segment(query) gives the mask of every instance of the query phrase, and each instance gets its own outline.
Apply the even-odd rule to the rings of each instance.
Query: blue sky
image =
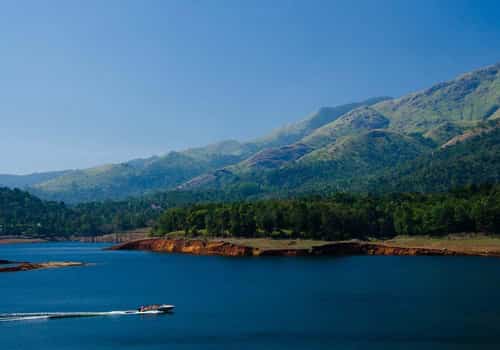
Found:
[[[0,6],[0,73],[2,78],[0,112],[0,173],[19,173],[85,167],[163,153],[231,138],[246,140],[259,136],[276,127],[302,118],[319,107],[340,104],[380,95],[399,96],[479,67],[500,61],[500,4],[496,1],[274,1],[188,1],[45,1],[1,1]]]

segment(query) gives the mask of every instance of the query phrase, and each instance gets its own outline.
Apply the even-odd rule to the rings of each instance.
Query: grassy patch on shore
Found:
[[[325,244],[332,243],[332,242],[317,240],[288,239],[255,238],[225,238],[224,241],[238,245],[247,246],[261,249],[265,250],[282,249],[309,249],[316,246],[320,246]]]
[[[213,237],[200,230],[200,231],[198,236],[186,236],[185,231],[177,231],[171,232],[161,237],[168,239],[204,239],[212,241],[222,241],[238,245],[268,250],[277,249],[308,249],[317,246],[323,245],[331,242],[319,240],[295,239],[286,239],[264,238],[246,238],[224,237]]]
[[[380,244],[399,247],[443,249],[468,252],[500,252],[500,235],[491,235],[475,233],[464,233],[462,234],[452,234],[440,237],[422,236],[397,236],[391,239],[385,240],[371,240],[366,243]],[[300,239],[251,238],[219,237],[211,237],[201,231],[199,236],[193,237],[186,236],[184,231],[176,231],[165,235],[164,238],[171,239],[204,239],[214,241],[223,241],[239,245],[257,248],[264,250],[283,249],[308,249],[330,243],[334,243],[331,241]]]
[[[419,236],[398,236],[389,240],[379,241],[373,241],[373,243],[379,243],[392,246],[405,247],[431,248],[438,249],[445,249],[459,251],[482,252],[500,252],[500,235],[491,235],[472,233],[465,233],[463,234],[452,234],[441,237]]]

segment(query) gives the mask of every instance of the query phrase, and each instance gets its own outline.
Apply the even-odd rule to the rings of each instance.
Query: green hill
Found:
[[[386,130],[372,130],[362,134],[348,137],[341,141],[316,150],[301,158],[300,162],[335,161],[358,163],[360,167],[364,167],[369,170],[373,165],[380,166],[390,166],[402,161],[413,159],[432,148],[420,138],[414,138],[410,136]]]
[[[485,128],[489,130],[493,122],[500,119],[500,62],[462,75],[455,79],[435,85],[427,89],[394,99],[381,97],[339,106],[322,108],[305,119],[278,129],[264,137],[248,142],[229,140],[210,145],[143,159],[80,170],[19,176],[0,175],[0,183],[12,187],[25,187],[42,198],[75,202],[125,198],[131,196],[139,196],[157,191],[214,189],[218,190],[233,189],[247,194],[296,192],[384,188],[384,180],[391,184],[416,182],[415,189],[440,189],[474,182],[497,181],[496,132],[484,132]],[[463,144],[470,141],[473,148],[465,150]],[[487,142],[476,144],[478,135]],[[390,177],[392,173],[398,174],[399,178]]]
[[[451,139],[463,133],[467,128],[467,126],[456,123],[450,122],[445,122],[434,127],[425,133],[424,132],[424,137],[428,138],[436,143],[436,145],[441,145],[445,143]]]
[[[292,144],[297,142],[317,129],[336,120],[343,115],[357,108],[364,106],[370,106],[379,102],[391,99],[388,97],[375,97],[363,101],[341,105],[334,107],[323,107],[303,120],[280,128],[274,131],[270,134],[255,140],[254,143],[263,147],[277,147]]]
[[[394,100],[385,100],[370,106],[361,106],[316,129],[293,144],[273,149],[266,149],[235,166],[227,167],[221,179],[214,174],[202,184],[204,188],[210,187],[211,181],[218,189],[230,184],[235,186],[238,181],[246,182],[251,181],[271,191],[282,191],[288,189],[297,191],[301,189],[318,190],[328,187],[338,190],[363,189],[366,174],[388,167],[387,171],[401,162],[411,160],[428,152],[439,151],[439,147],[456,138],[466,138],[472,130],[490,120],[498,118],[500,99],[500,63],[462,75],[454,80],[437,84],[426,90],[410,94]],[[375,142],[374,135],[386,135]],[[378,131],[372,134],[368,131],[384,129],[385,133]]]
[[[66,171],[58,171],[50,172],[36,173],[25,175],[18,175],[0,174],[0,186],[12,188],[24,188],[30,186],[56,178],[68,173],[72,171],[68,170]]]
[[[246,159],[242,164],[241,168],[256,166],[258,168],[276,167],[298,158],[307,152],[309,148],[286,144],[291,140],[299,139],[317,127],[336,119],[345,112],[357,107],[382,101],[387,98],[374,98],[362,102],[323,108],[304,120],[281,129],[261,139],[243,143],[233,140],[224,141],[203,147],[193,148],[178,152],[171,152],[163,156],[134,160],[119,164],[112,164],[86,169],[73,171],[49,178],[45,181],[33,182],[29,184],[31,192],[45,199],[62,200],[68,202],[78,202],[111,199],[121,199],[131,196],[139,196],[153,191],[173,189],[188,181],[206,173],[217,172],[218,169],[238,164]],[[277,153],[270,145],[283,146]]]
[[[297,162],[273,171],[263,173],[256,182],[266,184],[271,191],[285,194],[315,192],[326,190],[348,190],[350,181],[354,178],[359,177],[398,165],[428,152],[430,148],[424,140],[385,130],[372,130],[359,135],[347,137],[340,142],[317,150],[306,155]],[[256,178],[256,173],[251,176],[243,179],[248,182],[252,178]]]
[[[384,189],[392,191],[444,191],[450,188],[474,184],[489,183],[500,183],[500,123],[486,132],[472,133],[471,136],[449,146],[424,155],[395,168],[384,170],[381,175],[369,181],[366,188],[373,191]]]
[[[500,105],[500,63],[464,74],[453,80],[437,84],[425,90],[407,95],[397,99],[384,101],[372,106],[391,120],[390,128],[404,132],[419,132],[424,133],[445,122],[467,122],[484,121],[494,116]]]
[[[131,196],[139,196],[156,189],[168,189],[204,172],[226,165],[224,156],[201,160],[176,152],[172,152],[164,156],[129,163],[113,164],[82,170],[77,170],[45,182],[34,185],[30,191],[46,199],[62,200],[68,202],[90,201],[110,199],[121,199]],[[229,157],[232,162],[234,157]]]
[[[240,163],[234,166],[228,168],[228,170],[238,173],[263,169],[275,169],[297,160],[308,153],[323,146],[334,143],[344,137],[356,135],[364,131],[387,127],[389,121],[382,115],[366,105],[352,104],[342,106],[341,110],[347,110],[347,106],[352,107],[357,106],[356,108],[349,110],[343,115],[332,118],[320,118],[322,110],[312,119],[307,119],[309,126],[317,126],[317,128],[307,128],[308,134],[304,133],[302,138],[293,143],[278,147],[266,148]],[[377,101],[379,99],[370,99],[369,102]],[[335,109],[337,113],[340,109]],[[319,118],[322,123],[318,122]]]
[[[387,118],[376,110],[370,107],[361,107],[347,113],[333,122],[323,126],[301,140],[301,142],[315,148],[321,147],[335,142],[343,137],[359,134],[369,130],[386,128],[390,122]]]
[[[64,204],[53,202],[46,202],[26,192],[17,189],[13,190],[0,187],[0,235],[15,235],[19,234],[42,235],[46,235],[59,234],[65,231],[66,222],[72,213]]]

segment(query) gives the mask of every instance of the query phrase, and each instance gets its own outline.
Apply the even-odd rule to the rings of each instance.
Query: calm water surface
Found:
[[[142,304],[157,303],[171,303],[177,306],[175,314],[159,316],[134,316],[14,322],[0,322],[0,349],[258,349],[500,349],[500,259],[489,258],[435,257],[362,257],[321,258],[231,258],[160,254],[141,252],[110,252],[101,250],[105,245],[93,244],[62,243],[0,246],[0,259],[40,261],[55,260],[89,261],[93,266],[0,274],[0,312],[101,311],[130,309]]]

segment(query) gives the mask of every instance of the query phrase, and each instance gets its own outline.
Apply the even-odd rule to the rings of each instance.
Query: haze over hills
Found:
[[[71,170],[67,170],[65,171],[60,171],[48,172],[36,173],[25,175],[20,175],[0,174],[0,185],[7,187],[16,188],[23,188],[41,183],[63,175]]]
[[[0,185],[11,187],[23,187],[43,198],[72,202],[114,199],[140,195],[159,190],[187,189],[191,190],[236,188],[250,184],[259,192],[299,191],[304,192],[324,189],[345,190],[401,189],[414,181],[419,184],[414,190],[442,190],[451,186],[482,181],[498,182],[498,167],[500,156],[497,150],[500,139],[497,130],[500,117],[500,63],[461,75],[455,79],[435,85],[427,89],[394,99],[383,97],[332,107],[321,108],[305,119],[276,130],[268,135],[249,142],[231,140],[178,152],[171,152],[165,155],[87,169],[19,176],[0,175]],[[464,172],[462,168],[473,169]]]
[[[31,176],[18,176],[12,175],[9,183],[4,183],[0,176],[0,185],[11,187],[22,187],[39,196],[46,199],[62,200],[68,202],[74,202],[124,198],[130,196],[137,196],[157,190],[171,189],[199,175],[238,163],[271,146],[285,146],[292,140],[297,140],[319,127],[334,120],[353,108],[375,103],[387,99],[382,97],[335,107],[321,108],[303,120],[276,130],[264,137],[253,141],[241,143],[235,140],[228,140],[209,145],[205,147],[193,148],[178,152],[171,152],[165,155],[142,159],[136,159],[125,163],[104,165],[87,169],[66,171],[56,176],[47,176],[47,180],[26,182],[24,179]]]

